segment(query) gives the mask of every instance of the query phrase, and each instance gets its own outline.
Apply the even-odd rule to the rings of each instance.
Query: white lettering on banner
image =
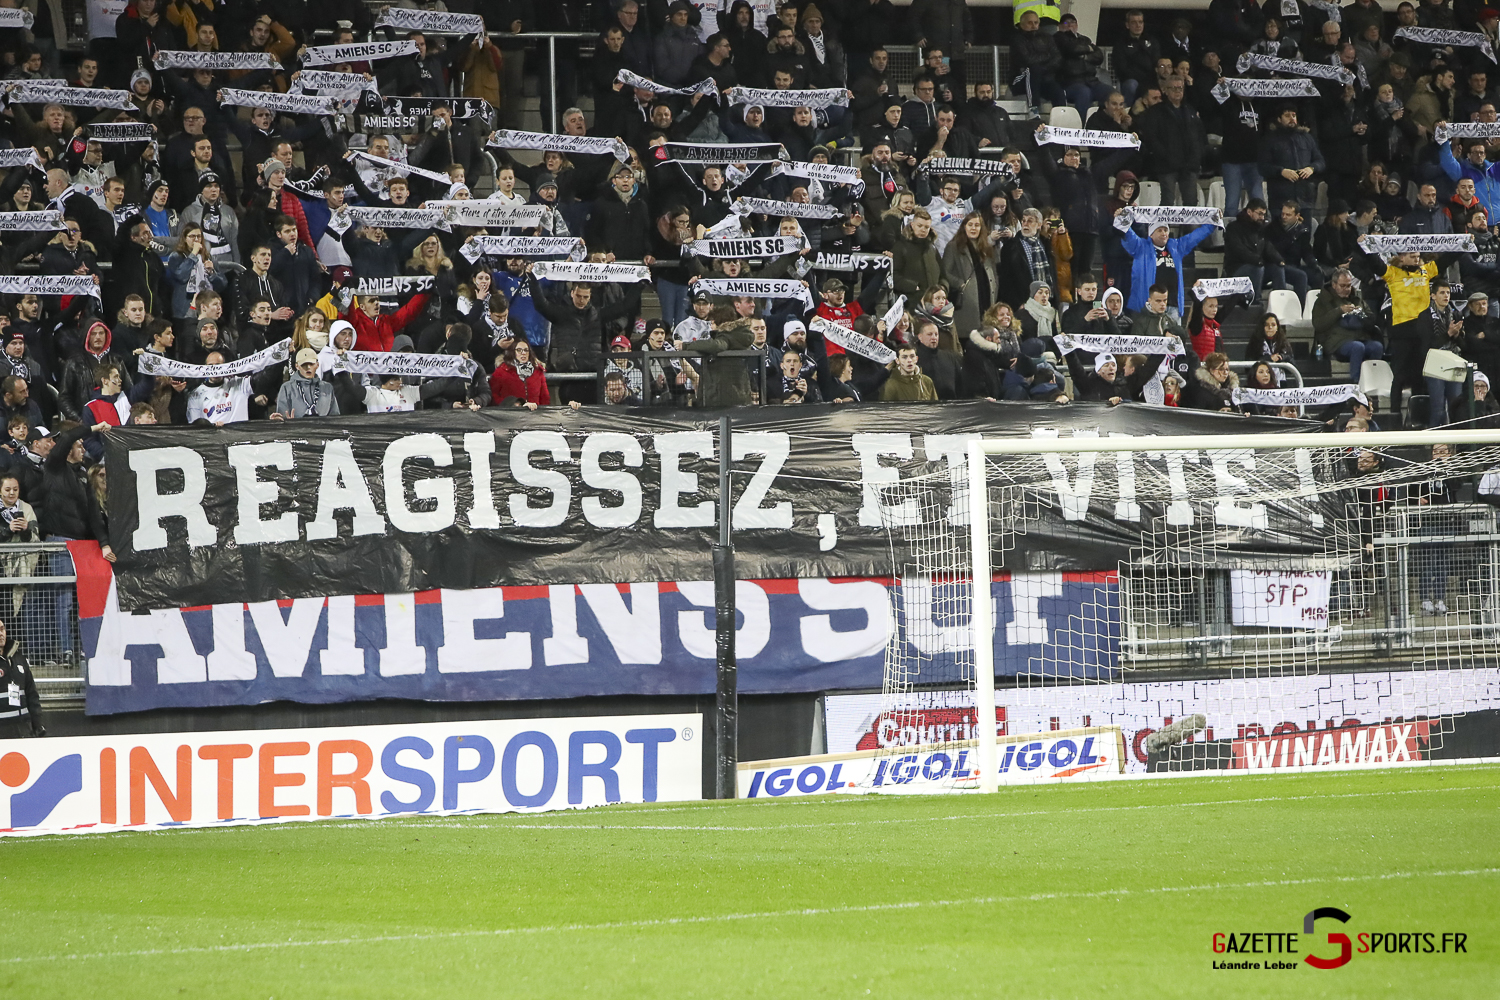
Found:
[[[240,825],[352,816],[374,819],[405,814],[536,812],[626,802],[687,801],[701,799],[703,718],[699,713],[220,732],[58,738],[30,741],[14,752],[25,760],[21,780],[0,791],[0,836]]]
[[[677,634],[685,649],[690,655],[704,659],[715,659],[717,653],[714,584],[710,581],[677,583],[677,590],[695,606],[706,610],[678,611]],[[768,645],[771,635],[770,600],[763,588],[750,581],[735,581],[735,604],[737,618],[742,620],[736,625],[736,656],[748,659],[759,655]]]
[[[498,621],[504,618],[504,599],[501,587],[467,591],[443,589],[441,593],[444,641],[438,652],[438,670],[443,673],[530,669],[532,665],[532,645],[530,632],[506,632],[502,638],[481,639],[476,637],[476,625],[481,621]]]
[[[1325,571],[1231,570],[1230,577],[1232,596],[1232,623],[1237,626],[1309,629],[1324,629],[1328,627],[1331,586],[1331,572]]]
[[[867,621],[862,628],[851,631],[835,630],[831,614],[804,616],[800,622],[800,636],[804,651],[811,657],[823,663],[831,663],[854,657],[875,655],[884,649],[894,628],[888,591],[884,585],[874,581],[836,582],[824,579],[804,579],[798,581],[798,594],[809,608],[825,612],[862,611]]]
[[[1050,645],[1050,635],[1047,622],[1040,612],[1040,600],[1061,597],[1063,578],[1061,572],[1047,573],[1028,573],[1014,574],[1011,579],[1012,620],[1005,624],[1006,642],[1013,645]]]
[[[494,432],[412,434],[384,439],[381,451],[356,455],[353,439],[226,444],[224,457],[234,480],[235,498],[216,513],[225,523],[215,526],[207,517],[205,454],[182,446],[132,449],[127,459],[141,521],[129,530],[133,550],[143,552],[183,543],[197,549],[231,541],[241,546],[336,539],[346,510],[354,537],[386,532],[439,533],[456,525],[489,532],[505,527],[556,528],[576,516],[594,528],[700,528],[714,524],[715,490],[703,474],[715,458],[714,438],[706,432],[667,432],[634,438],[605,430],[579,434],[577,442],[559,431],[518,430],[501,446]],[[1114,455],[1118,492],[1109,502],[1116,520],[1139,522],[1144,512],[1136,485],[1143,464],[1152,483],[1165,483],[1165,521],[1173,526],[1191,526],[1200,512],[1219,526],[1265,528],[1268,508],[1242,499],[1251,490],[1242,472],[1257,468],[1251,450],[1212,454],[1145,450]],[[785,431],[739,434],[734,459],[746,477],[733,514],[740,530],[790,530],[797,516],[824,513],[796,509],[798,492],[782,480],[792,452]],[[861,502],[855,519],[861,528],[881,528],[883,513],[900,524],[917,523],[919,502],[911,495],[894,502],[885,491],[902,481],[901,464],[912,460],[919,442],[904,432],[856,432],[849,435],[850,454],[859,464]],[[1092,513],[1097,453],[1043,456],[1059,511],[1066,520],[1078,521]],[[951,495],[943,501],[951,524],[963,516],[955,501],[966,492],[964,444],[969,435],[925,435],[920,442],[929,461],[947,462]],[[383,370],[400,357],[400,371],[456,378],[462,370],[410,368],[428,355],[377,356],[369,370]],[[1305,455],[1294,469],[1303,502],[1317,502],[1317,485]],[[1296,403],[1347,392],[1347,386],[1275,391]],[[278,486],[272,470],[291,472],[305,501],[286,507],[288,487]],[[1077,428],[1072,435],[1085,441],[1099,436],[1098,428]],[[1033,437],[1056,437],[1056,428],[1034,428]],[[164,484],[180,474],[183,488],[169,492]],[[453,461],[460,447],[467,461]],[[395,489],[398,475],[407,493]]]
[[[629,586],[630,605],[627,609],[619,588],[613,584],[582,584],[577,588],[594,615],[610,644],[617,659],[623,664],[656,665],[663,660],[659,586],[654,583],[636,583]]]

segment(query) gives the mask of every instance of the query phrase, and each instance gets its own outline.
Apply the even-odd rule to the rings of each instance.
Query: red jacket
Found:
[[[403,330],[425,307],[429,296],[425,293],[418,293],[395,313],[382,315],[372,320],[358,307],[352,308],[341,317],[353,325],[356,331],[355,350],[391,352],[395,335]]]
[[[299,197],[289,189],[283,187],[280,194],[279,205],[281,212],[290,217],[296,222],[299,241],[313,249],[315,257],[317,252],[316,245],[311,239],[307,218]]]
[[[509,363],[500,363],[496,368],[490,379],[492,398],[492,405],[499,405],[504,398],[510,397],[543,406],[550,405],[550,392],[546,381],[544,366],[536,364],[530,377],[523,381],[515,367]]]
[[[858,302],[850,303],[840,307],[833,307],[825,302],[819,305],[816,311],[816,316],[852,331],[856,320],[863,315],[863,309]],[[843,347],[825,338],[825,348],[827,356],[831,357],[846,353]]]

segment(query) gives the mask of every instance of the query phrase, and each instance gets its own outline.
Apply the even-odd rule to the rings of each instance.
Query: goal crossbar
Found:
[[[976,438],[968,443],[967,462],[974,592],[971,619],[974,659],[976,714],[988,733],[996,714],[994,675],[994,612],[991,600],[982,599],[979,582],[992,579],[986,456],[1109,453],[1138,451],[1169,452],[1237,450],[1293,450],[1301,448],[1382,448],[1431,445],[1492,445],[1500,443],[1500,429],[1443,431],[1351,432],[1334,435],[1303,433],[1237,434],[1186,436],[1048,437],[1036,438],[1004,437]],[[992,738],[978,740],[979,788],[989,793],[998,789],[998,742]]]

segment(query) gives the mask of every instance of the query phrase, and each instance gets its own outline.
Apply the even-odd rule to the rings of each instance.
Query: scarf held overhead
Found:
[[[152,376],[164,376],[181,379],[200,379],[234,377],[248,375],[289,360],[292,341],[288,338],[241,359],[214,366],[187,364],[149,351],[138,356],[138,367],[141,374]]]

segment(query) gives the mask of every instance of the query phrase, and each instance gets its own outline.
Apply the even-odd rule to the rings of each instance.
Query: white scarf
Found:
[[[43,104],[54,103],[66,106],[73,106],[135,110],[128,91],[122,90],[64,87],[40,84],[33,81],[23,81],[6,85],[10,102],[14,104]]]
[[[1479,122],[1459,123],[1448,123],[1444,122],[1437,125],[1434,132],[1435,141],[1442,143],[1454,138],[1473,138],[1490,139],[1500,135],[1500,122],[1486,123]]]
[[[289,337],[244,358],[214,366],[186,364],[148,351],[138,356],[138,368],[141,374],[152,376],[165,376],[183,379],[229,378],[252,374],[270,366],[287,361],[291,353],[291,341]]]
[[[815,307],[808,287],[801,281],[784,279],[732,278],[706,278],[694,283],[694,290],[718,296],[781,299],[796,299],[804,304],[804,312],[812,311]]]
[[[384,296],[393,297],[432,292],[435,286],[435,275],[403,275],[394,277],[378,278],[357,277],[354,291],[357,296]]]
[[[615,80],[624,85],[659,95],[691,96],[698,93],[713,95],[717,93],[717,85],[714,79],[710,77],[684,88],[670,88],[625,69],[620,69]]]
[[[560,281],[591,282],[645,282],[650,280],[650,269],[643,265],[623,263],[597,263],[544,261],[533,264],[532,272],[538,280],[546,279]]]
[[[1153,354],[1182,355],[1186,349],[1178,337],[1153,337],[1077,334],[1060,334],[1054,338],[1059,350],[1064,354],[1079,350],[1111,356],[1122,354]]]
[[[11,231],[55,231],[66,228],[62,212],[54,210],[44,210],[42,211],[10,212],[0,213],[0,230]]]
[[[444,11],[415,9],[392,6],[385,9],[376,27],[388,26],[404,31],[417,31],[425,33],[461,36],[482,33],[486,30],[483,16],[476,14],[451,13]]]
[[[445,377],[471,378],[478,367],[476,362],[460,355],[440,354],[421,354],[406,352],[371,352],[348,350],[341,353],[335,352],[329,371],[359,374],[400,375],[404,377],[438,378]]]
[[[410,165],[374,155],[364,151],[353,151],[356,157],[376,164],[398,174],[407,175],[414,175],[446,185],[451,184],[451,179],[446,175],[416,167]]]
[[[892,306],[884,315],[882,319],[886,327],[886,333],[891,334],[904,317],[905,301],[904,295],[899,295]]]
[[[491,147],[507,149],[536,149],[563,153],[604,154],[612,155],[621,162],[628,161],[630,153],[628,148],[620,139],[603,137],[562,135],[502,129],[492,134],[487,144]]]
[[[465,259],[472,263],[482,256],[516,256],[530,258],[545,256],[569,256],[584,245],[584,240],[576,237],[537,237],[491,236],[474,236],[459,249]]]
[[[837,206],[796,203],[757,198],[739,197],[730,207],[736,215],[762,214],[780,217],[815,219],[834,219],[843,214]]]
[[[447,231],[449,227],[443,213],[439,210],[398,207],[381,207],[347,206],[349,214],[354,220],[368,226],[386,229],[414,229],[437,228]]]
[[[1103,130],[1060,128],[1045,125],[1035,131],[1037,144],[1058,144],[1085,147],[1120,148],[1140,148],[1140,140],[1131,133]]]
[[[1414,252],[1439,254],[1450,253],[1477,253],[1478,249],[1471,233],[1442,234],[1366,235],[1359,238],[1358,245],[1367,252],[1377,254],[1385,258],[1399,253]]]
[[[357,43],[308,47],[303,54],[302,61],[304,66],[318,66],[379,60],[413,54],[417,52],[416,43],[408,38],[401,41]]]
[[[0,293],[15,295],[46,295],[73,296],[86,295],[100,300],[100,288],[94,275],[41,275],[0,275]],[[17,213],[27,215],[40,213]]]
[[[34,16],[31,11],[19,8],[0,8],[0,28],[12,29],[16,28],[31,29],[34,23]]]
[[[309,114],[330,116],[338,112],[337,100],[331,97],[305,94],[276,93],[225,88],[218,92],[223,105],[267,108],[275,112],[291,114]]]
[[[1196,281],[1192,289],[1195,296],[1201,301],[1210,296],[1217,297],[1228,295],[1239,294],[1250,296],[1254,294],[1254,282],[1248,277],[1205,278]]]
[[[1128,231],[1132,224],[1144,224],[1149,232],[1161,224],[1188,226],[1210,225],[1223,228],[1222,210],[1212,207],[1196,206],[1127,206],[1114,218],[1113,226],[1121,232]]]
[[[762,258],[777,257],[801,251],[801,241],[793,237],[776,236],[772,237],[732,239],[708,239],[696,240],[684,245],[684,253],[709,258]]]
[[[274,56],[266,52],[229,52],[174,50],[158,50],[152,60],[157,69],[257,70],[277,67],[279,63]]]
[[[809,324],[812,329],[822,334],[824,338],[852,353],[884,365],[896,361],[897,353],[881,342],[819,317],[814,317]]]
[[[1309,79],[1270,79],[1222,78],[1211,90],[1212,96],[1221,104],[1232,94],[1240,97],[1265,98],[1317,97],[1320,93]]]
[[[540,225],[551,209],[545,205],[508,202],[491,199],[469,199],[465,200],[430,200],[424,203],[427,209],[439,210],[449,223],[464,226],[498,228],[534,228]]]
[[[1337,404],[1350,399],[1355,399],[1368,406],[1368,400],[1357,384],[1335,384],[1331,385],[1294,387],[1274,389],[1235,388],[1232,392],[1232,400],[1236,405],[1251,404],[1274,406],[1321,406]]]
[[[1237,67],[1242,74],[1251,68],[1256,68],[1296,76],[1332,79],[1347,84],[1355,81],[1355,75],[1341,66],[1292,60],[1273,56],[1248,53],[1244,53],[1238,58]]]
[[[787,108],[806,107],[817,110],[835,106],[847,106],[849,102],[848,91],[842,88],[799,90],[772,90],[735,86],[728,91],[729,105],[750,105],[764,107],[782,107]]]
[[[42,170],[44,166],[37,151],[34,147],[25,147],[0,150],[0,168],[31,167]]]
[[[1409,26],[1400,28],[1394,33],[1394,38],[1408,38],[1415,42],[1437,46],[1476,47],[1492,62],[1496,62],[1496,57],[1491,47],[1488,36],[1481,32],[1470,32]]]

